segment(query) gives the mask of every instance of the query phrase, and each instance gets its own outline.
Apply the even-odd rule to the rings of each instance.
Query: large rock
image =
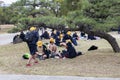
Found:
[[[20,38],[20,35],[15,35],[13,39],[13,44],[20,43],[24,41]]]

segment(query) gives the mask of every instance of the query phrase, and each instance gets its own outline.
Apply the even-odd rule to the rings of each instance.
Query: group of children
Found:
[[[36,60],[37,56],[40,60],[44,60],[50,58],[73,58],[77,56],[83,54],[80,52],[76,52],[76,51],[73,45],[77,46],[77,41],[76,41],[78,38],[77,34],[75,32],[73,37],[72,35],[71,37],[71,33],[72,32],[68,31],[64,33],[60,33],[59,31],[54,32],[53,30],[51,34],[52,35],[48,38],[49,40],[49,44],[46,46],[47,45],[43,44],[43,40],[39,39],[38,29],[37,31],[36,27],[31,27],[29,30],[30,34],[31,32],[30,36],[31,34],[33,39],[32,41],[27,41],[25,37],[27,36],[25,34],[22,39],[27,43],[30,53],[31,56],[30,56],[28,61],[26,65],[27,66],[31,66],[31,61],[34,60],[34,63],[38,63],[38,62],[37,58]],[[62,46],[66,48],[65,49],[61,51],[58,51],[58,46]],[[42,34],[42,36],[40,37],[46,36]],[[23,36],[23,33],[22,34]]]

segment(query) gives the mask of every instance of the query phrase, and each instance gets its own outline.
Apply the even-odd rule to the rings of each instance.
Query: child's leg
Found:
[[[28,61],[26,66],[31,66],[31,62],[33,58],[33,56],[31,56]]]
[[[39,55],[37,54],[35,54],[33,58],[35,63],[38,63],[38,60],[35,58]]]

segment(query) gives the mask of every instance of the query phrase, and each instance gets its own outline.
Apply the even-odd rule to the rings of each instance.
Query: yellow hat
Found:
[[[38,41],[37,44],[38,47],[41,47],[42,45],[42,41]]]
[[[61,35],[58,37],[63,38],[63,34],[59,34]]]
[[[50,38],[50,42],[54,43],[54,39],[52,38]]]
[[[71,32],[69,31],[66,33],[69,35],[71,35]]]
[[[70,42],[71,44],[71,40],[69,38],[67,41],[66,39],[66,43]]]
[[[36,30],[36,27],[32,27],[31,26],[30,31]]]

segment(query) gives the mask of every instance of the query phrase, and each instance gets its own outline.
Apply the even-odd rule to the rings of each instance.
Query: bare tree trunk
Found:
[[[115,38],[108,34],[104,32],[100,31],[90,31],[90,33],[91,33],[95,36],[97,36],[103,38],[109,42],[112,47],[115,53],[116,52],[120,52],[120,49],[118,44]],[[87,33],[87,32],[86,31],[86,33]]]
[[[84,32],[90,35],[97,36],[106,40],[109,42],[113,49],[113,51],[117,53],[118,52],[120,52],[120,48],[115,38],[113,37],[109,34],[107,34],[107,33],[103,31],[97,30],[93,31],[95,30],[89,30],[91,29],[87,26],[79,26],[79,30]]]

